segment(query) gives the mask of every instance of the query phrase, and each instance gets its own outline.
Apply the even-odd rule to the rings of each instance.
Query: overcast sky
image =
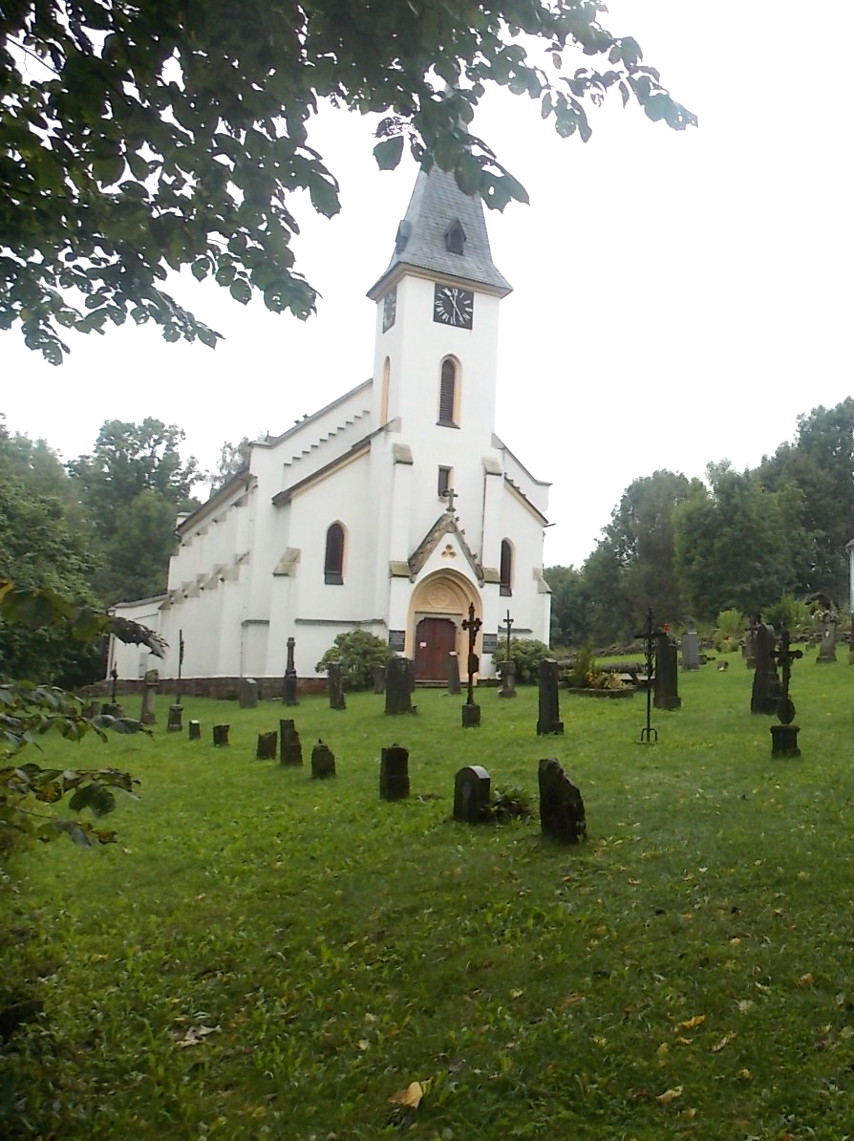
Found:
[[[699,116],[699,129],[676,133],[618,101],[592,115],[592,140],[559,140],[528,98],[493,98],[473,126],[529,191],[531,204],[487,215],[495,262],[515,289],[502,304],[497,431],[536,477],[552,482],[545,564],[582,564],[631,480],[664,468],[702,477],[707,462],[728,459],[741,470],[795,435],[797,414],[837,403],[851,394],[852,167],[849,76],[843,52],[854,30],[854,5],[844,0],[809,6],[789,0],[615,0],[602,22],[617,34],[633,34],[676,98]],[[0,333],[0,407],[9,429],[45,439],[67,459],[91,450],[104,420],[155,417],[186,431],[185,452],[214,469],[222,441],[280,432],[369,376],[373,357],[374,307],[364,294],[386,266],[416,175],[410,159],[394,174],[376,171],[369,123],[340,111],[321,116],[312,140],[341,182],[342,214],[332,222],[318,218],[303,203],[297,264],[323,295],[317,317],[306,324],[266,313],[260,300],[243,308],[214,286],[179,281],[180,299],[227,338],[217,349],[164,343],[154,327],[111,329],[105,337],[73,337],[69,362],[56,369],[25,349],[17,331]]]

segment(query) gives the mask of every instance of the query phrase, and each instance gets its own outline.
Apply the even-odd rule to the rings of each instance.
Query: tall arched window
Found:
[[[325,584],[343,584],[344,538],[344,530],[341,524],[336,522],[329,526],[326,535],[326,541],[324,571]]]
[[[505,596],[512,596],[513,551],[511,543],[507,539],[501,541],[500,560],[500,595]]]
[[[457,362],[452,358],[446,358],[442,363],[441,369],[438,424],[448,426],[456,426],[456,416],[458,392],[457,376],[458,370]]]

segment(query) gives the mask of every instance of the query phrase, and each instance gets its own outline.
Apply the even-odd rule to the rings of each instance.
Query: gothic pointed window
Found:
[[[439,425],[457,427],[458,391],[458,366],[455,359],[449,357],[442,362],[440,378],[440,385],[438,419]]]
[[[326,584],[343,584],[344,538],[344,530],[341,524],[337,522],[329,526],[326,535],[325,559],[324,568],[324,580]]]
[[[513,552],[511,543],[507,539],[501,541],[500,558],[500,590],[499,592],[501,596],[512,596]]]

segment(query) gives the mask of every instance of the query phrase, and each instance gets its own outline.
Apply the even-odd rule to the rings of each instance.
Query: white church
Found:
[[[367,294],[376,304],[374,376],[280,435],[253,443],[245,466],[193,514],[179,517],[165,595],[115,606],[115,612],[157,631],[170,644],[165,660],[150,658],[144,648],[113,642],[108,667],[125,680],[157,667],[162,679],[178,677],[179,647],[183,641],[182,678],[197,681],[196,692],[226,695],[241,677],[257,678],[262,693],[279,695],[286,666],[288,638],[294,638],[295,671],[302,680],[316,676],[316,664],[338,634],[360,629],[381,637],[393,652],[414,660],[417,681],[446,681],[450,650],[466,661],[469,634],[462,626],[471,606],[481,623],[476,644],[482,679],[495,676],[510,611],[513,636],[549,641],[550,593],[542,571],[549,484],[535,478],[494,432],[499,306],[511,287],[493,263],[481,202],[459,191],[452,174],[420,172],[388,266]]]

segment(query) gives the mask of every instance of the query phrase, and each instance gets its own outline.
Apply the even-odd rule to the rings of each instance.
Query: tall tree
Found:
[[[310,122],[321,98],[356,111],[382,113],[375,155],[381,168],[396,166],[406,143],[419,163],[454,171],[460,186],[498,208],[526,192],[470,128],[475,108],[490,84],[533,98],[560,135],[591,135],[584,101],[598,103],[610,91],[640,103],[648,116],[679,130],[696,120],[665,91],[632,37],[614,38],[597,21],[602,6],[594,0],[408,0],[344,0],[335,4],[281,0],[193,0],[180,6],[145,0],[16,0],[0,8],[0,328],[19,323],[27,344],[58,364],[67,350],[60,329],[88,332],[127,319],[158,322],[168,340],[199,338],[212,346],[218,335],[177,304],[161,286],[169,271],[189,265],[197,278],[212,277],[242,304],[258,293],[268,308],[305,317],[314,310],[315,292],[295,268],[290,238],[299,230],[291,208],[299,191],[307,191],[313,208],[328,217],[339,211],[338,184],[311,143]]]
[[[728,462],[707,465],[708,489],[696,481],[688,499],[677,508],[675,516],[676,565],[687,601],[698,618],[712,621],[720,611],[732,608],[752,615],[778,600],[798,582],[810,547],[809,537],[802,524],[803,500],[800,490],[790,485],[773,492],[764,488],[757,472],[736,473]]]
[[[168,426],[151,417],[138,424],[110,420],[102,426],[92,454],[81,456],[68,465],[94,530],[103,565],[94,582],[105,603],[157,594],[165,589],[168,560],[174,541],[175,514],[198,504],[191,496],[193,487],[204,479],[193,456],[185,462],[178,451],[185,433],[174,425]]]
[[[550,637],[551,645],[570,646],[580,646],[590,637],[589,592],[583,571],[571,566],[556,565],[545,569],[544,575],[552,592],[551,605],[551,626]]]
[[[56,457],[41,440],[35,444],[20,435],[9,435],[0,425],[0,579],[12,579],[22,589],[54,591],[81,604],[97,604],[91,585],[98,568],[90,534],[82,523],[80,508],[66,490],[70,481]],[[80,643],[58,626],[31,631],[0,621],[0,674],[74,686],[103,675],[99,647]],[[32,464],[26,461],[28,454],[36,458]]]
[[[757,473],[769,490],[777,490],[791,484],[800,488],[804,498],[804,525],[810,534],[813,550],[810,558],[805,561],[797,586],[801,593],[820,590],[840,602],[847,598],[848,573],[845,546],[854,533],[854,398],[850,397],[832,408],[815,407],[809,415],[798,416],[798,430],[794,443],[782,443],[772,457],[764,457]]]

